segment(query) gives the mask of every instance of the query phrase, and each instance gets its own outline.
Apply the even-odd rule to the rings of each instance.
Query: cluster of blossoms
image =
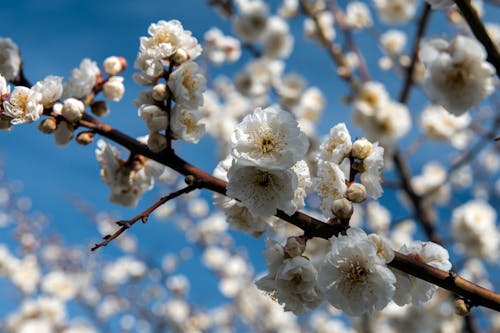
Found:
[[[344,123],[340,123],[331,129],[328,136],[324,139],[319,148],[317,176],[314,180],[314,188],[321,198],[320,206],[325,216],[330,217],[334,216],[340,219],[349,219],[353,213],[353,203],[363,202],[367,196],[376,199],[380,197],[382,193],[381,181],[380,177],[384,163],[384,149],[376,143],[372,143],[365,138],[358,139],[353,143],[350,135]],[[354,182],[353,176],[360,173],[361,184]]]
[[[191,36],[191,32],[184,29],[178,20],[170,20],[151,24],[148,30],[150,37],[140,37],[140,48],[134,66],[141,71],[134,74],[134,80],[139,84],[145,86],[152,86],[151,90],[141,92],[135,102],[138,109],[138,115],[145,123],[150,132],[148,137],[147,146],[156,153],[169,147],[167,137],[197,143],[205,131],[204,125],[200,123],[201,115],[199,108],[203,103],[203,95],[206,85],[206,81],[197,64],[193,60],[201,54],[202,49],[195,38]],[[162,78],[166,78],[166,83],[158,82]],[[170,104],[172,100],[176,103],[172,108]],[[163,135],[161,131],[167,131]]]
[[[273,241],[268,241],[264,253],[269,273],[256,282],[258,288],[267,292],[280,303],[285,305],[285,310],[292,311],[297,314],[302,313],[308,309],[314,309],[325,299],[333,306],[352,316],[358,316],[382,310],[392,301],[401,306],[407,304],[420,305],[429,300],[437,290],[436,286],[396,270],[389,268],[386,264],[394,259],[394,253],[386,239],[375,234],[367,235],[362,229],[354,227],[347,230],[346,235],[333,236],[330,240],[330,247],[324,255],[323,259],[316,262],[310,260],[304,253],[306,246],[304,237],[290,237],[284,247]],[[421,262],[443,270],[451,269],[448,253],[443,247],[431,242],[412,241],[409,245],[403,245],[399,251]]]
[[[387,157],[389,156],[397,139],[403,136],[410,130],[411,124],[411,120],[410,113],[406,105],[397,102],[391,99],[383,84],[373,81],[367,81],[359,89],[354,100],[353,120],[366,134],[368,139],[379,142],[385,148]]]
[[[449,112],[457,116],[462,115],[492,93],[495,88],[495,69],[492,64],[486,61],[486,52],[483,46],[473,38],[459,35],[451,42],[442,38],[433,38],[423,41],[420,52],[420,57],[426,69],[422,86],[432,101],[441,105]]]
[[[16,80],[19,73],[21,63],[17,46],[9,39],[0,38],[0,43],[6,47],[1,49],[0,58],[0,99],[2,103],[0,110],[0,129],[9,129],[14,125],[35,122],[45,113],[54,113],[40,123],[39,128],[42,132],[54,134],[56,144],[62,146],[67,145],[73,138],[75,123],[82,118],[87,105],[97,91],[96,89],[102,90],[104,96],[114,101],[119,101],[124,93],[123,77],[117,75],[126,68],[126,62],[123,58],[115,57],[108,57],[103,64],[105,71],[109,76],[104,79],[97,64],[89,59],[84,59],[78,68],[74,69],[63,85],[63,77],[50,75],[41,81],[36,82],[31,88],[23,86],[15,86],[12,91],[6,80]],[[107,111],[107,105],[103,102],[92,102],[90,106],[94,113],[102,117]],[[80,138],[79,143],[90,143],[88,139]]]

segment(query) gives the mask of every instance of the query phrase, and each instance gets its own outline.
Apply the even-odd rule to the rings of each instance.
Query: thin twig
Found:
[[[155,203],[144,211],[133,218],[129,220],[121,221],[117,221],[116,224],[121,227],[114,233],[103,237],[104,240],[100,243],[95,244],[91,249],[91,251],[94,251],[101,247],[108,245],[112,241],[117,238],[134,224],[140,220],[144,223],[146,223],[151,213],[152,213],[158,208],[162,205],[171,200],[179,196],[190,192],[198,188],[196,185],[189,185],[185,187],[164,197],[161,198]]]

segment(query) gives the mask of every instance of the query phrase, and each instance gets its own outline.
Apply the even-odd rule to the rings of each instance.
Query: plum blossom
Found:
[[[73,69],[64,86],[62,97],[64,99],[72,97],[78,99],[85,98],[89,94],[90,94],[95,85],[100,74],[100,70],[95,62],[87,58],[82,60],[79,68]]]
[[[137,156],[133,161],[126,161],[119,159],[119,154],[116,148],[108,144],[102,140],[97,141],[96,157],[101,167],[101,178],[106,185],[110,188],[110,201],[125,206],[135,206],[141,197],[143,192],[150,190],[154,184],[154,177],[158,177],[165,168],[153,161],[145,158],[141,156]]]
[[[394,298],[395,303],[401,306],[405,304],[421,305],[431,299],[438,288],[437,286],[428,282],[394,269],[393,270],[397,280]],[[449,271],[452,267],[447,250],[441,246],[432,242],[413,241],[410,245],[403,245],[399,250],[399,252],[410,256],[418,261],[445,271]]]
[[[16,86],[10,95],[9,99],[3,102],[4,111],[2,115],[11,119],[10,122],[15,125],[20,124],[33,122],[39,119],[43,112],[43,104],[41,104],[42,94],[26,87],[20,86]]]
[[[374,3],[379,15],[380,20],[385,23],[390,24],[401,24],[405,23],[411,19],[415,14],[417,5],[417,1],[413,0],[374,0]]]
[[[232,154],[239,164],[253,165],[270,169],[281,170],[292,167],[298,160],[302,159],[307,151],[309,144],[307,137],[299,129],[293,115],[276,107],[269,107],[264,109],[258,108],[252,113],[246,116],[237,126],[231,137],[232,147]]]
[[[240,41],[234,37],[228,36],[223,35],[222,31],[217,28],[213,27],[205,33],[204,38],[203,51],[203,55],[213,63],[219,65],[225,62],[235,62],[240,58],[241,54],[241,48]]]
[[[325,216],[329,217],[333,217],[333,205],[335,200],[343,198],[347,189],[345,174],[338,165],[332,162],[321,161],[318,166],[317,176],[314,180],[314,188],[315,190],[321,198],[320,206]]]
[[[352,146],[351,137],[345,123],[339,123],[330,129],[329,134],[323,141],[320,146],[319,150],[319,154],[318,159],[326,161],[330,161],[337,164],[341,163],[345,157],[349,156]]]
[[[181,105],[186,108],[197,108],[203,104],[203,93],[206,88],[206,79],[200,72],[199,66],[194,62],[189,61],[184,63],[171,73],[168,82],[168,86],[173,95],[173,98],[176,103]]]
[[[36,92],[41,93],[41,98],[40,103],[46,108],[51,107],[54,103],[58,101],[61,96],[63,92],[62,77],[49,75],[42,81],[37,82],[31,89]]]
[[[363,230],[356,228],[349,228],[346,235],[330,238],[331,248],[326,255],[319,272],[319,283],[328,302],[351,316],[357,316],[383,309],[390,301],[394,295],[396,278],[390,269],[386,267],[386,259],[391,257],[390,252],[382,256],[378,254],[379,246],[372,241]],[[384,249],[389,247],[380,246]]]
[[[323,296],[317,282],[318,272],[310,260],[303,256],[299,255],[290,257],[277,242],[268,239],[267,244],[267,248],[264,252],[264,256],[269,270],[268,274],[256,282],[257,287],[262,290],[266,291],[281,304],[284,304],[285,311],[291,311],[297,314],[303,313],[308,309],[315,309],[322,301]]]
[[[464,114],[472,107],[477,105],[481,100],[493,93],[495,86],[495,69],[486,59],[486,53],[483,46],[473,38],[459,35],[451,42],[442,38],[433,38],[423,41],[420,52],[420,56],[425,68],[425,76],[422,85],[431,100],[436,103],[440,104],[448,111],[457,116]]]
[[[276,214],[277,209],[286,210],[293,198],[298,185],[298,181],[296,173],[290,169],[285,170],[263,169],[255,166],[233,163],[228,173],[227,195],[233,198],[240,200],[250,211],[254,216],[266,216]]]
[[[261,37],[268,23],[268,7],[263,1],[257,0],[247,1],[238,2],[239,8],[239,14],[233,19],[233,28],[236,34],[245,42],[252,42]]]
[[[173,108],[171,112],[171,125],[170,127],[173,138],[182,140],[188,142],[197,143],[205,132],[205,125],[202,123],[200,121],[202,117],[201,113],[196,109],[184,108],[183,104],[176,104]]]
[[[481,200],[472,200],[454,209],[452,215],[451,229],[453,237],[458,242],[457,246],[460,251],[465,253],[469,256],[474,257],[485,258],[489,260],[494,260],[498,258],[498,251],[500,247],[500,235],[496,226],[497,215],[494,208],[485,201]]]
[[[21,67],[21,63],[20,52],[18,46],[9,38],[0,38],[0,74],[4,76],[8,80],[14,80],[18,75]]]

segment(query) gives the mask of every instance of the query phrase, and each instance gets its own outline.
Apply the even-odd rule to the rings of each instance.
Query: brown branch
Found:
[[[495,67],[497,76],[500,76],[500,55],[489,35],[481,19],[476,11],[472,6],[470,1],[464,0],[454,0],[454,1],[459,9],[474,35],[481,43],[485,47],[487,54],[487,60]]]
[[[158,208],[162,205],[171,200],[179,196],[190,192],[198,188],[196,185],[189,185],[179,190],[161,198],[158,201],[141,213],[129,220],[116,221],[116,224],[121,227],[114,234],[104,236],[103,241],[94,245],[91,249],[91,251],[94,251],[109,244],[112,241],[117,238],[128,229],[138,221],[140,220],[145,224],[149,218],[150,214],[154,212]]]
[[[215,177],[178,157],[174,153],[160,154],[151,152],[146,145],[100,121],[89,115],[85,115],[79,124],[93,130],[105,137],[123,146],[135,154],[141,154],[175,170],[185,176],[192,175],[195,180],[195,187],[208,189],[226,195],[226,182]],[[472,301],[474,305],[484,306],[495,310],[500,311],[500,295],[476,285],[460,277],[450,278],[450,273],[435,268],[417,261],[408,256],[396,252],[395,258],[389,265],[402,271],[442,287]],[[303,213],[297,212],[290,216],[279,210],[276,216],[302,229],[307,237],[317,237],[328,239],[344,230],[342,224],[328,224]]]

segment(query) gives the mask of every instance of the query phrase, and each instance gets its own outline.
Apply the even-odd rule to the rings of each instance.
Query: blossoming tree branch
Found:
[[[428,331],[436,331],[445,321],[474,332],[474,306],[500,311],[500,295],[483,283],[477,265],[498,259],[500,239],[495,210],[485,193],[476,193],[470,201],[450,205],[450,193],[456,188],[467,188],[474,179],[473,162],[482,158],[480,150],[492,150],[494,175],[500,168],[497,139],[500,132],[499,107],[483,113],[481,107],[490,101],[498,84],[500,26],[482,24],[478,2],[442,0],[373,0],[371,9],[365,2],[351,1],[345,6],[334,1],[284,0],[275,13],[261,0],[210,1],[211,6],[232,23],[235,38],[214,27],[205,33],[203,44],[176,19],[153,22],[140,42],[132,79],[145,89],[134,99],[137,115],[149,132],[136,139],[98,119],[109,112],[108,100],[119,101],[125,92],[123,73],[128,62],[120,56],[109,56],[101,66],[86,57],[66,78],[50,75],[33,85],[23,67],[18,45],[9,38],[0,38],[0,129],[9,130],[36,121],[41,132],[54,136],[56,145],[65,146],[73,141],[86,146],[96,141],[95,152],[102,180],[109,189],[111,203],[135,207],[144,194],[173,172],[184,177],[184,186],[174,187],[146,210],[127,220],[115,221],[116,228],[105,233],[102,241],[92,246],[92,251],[121,240],[138,220],[145,224],[153,213],[177,198],[188,196],[200,189],[212,190],[216,220],[210,220],[215,231],[221,223],[233,230],[267,239],[263,257],[268,271],[259,277],[245,277],[260,290],[259,296],[281,305],[280,310],[298,315],[318,309],[324,302],[348,316],[366,318],[377,328],[376,314],[404,311],[446,301],[467,320],[438,319]],[[331,80],[343,80],[350,93],[344,100],[353,109],[344,122],[333,125],[325,136],[318,135],[316,127],[325,104],[324,92],[309,86],[299,74],[285,74],[285,61],[293,50],[294,39],[288,21],[300,17],[305,35],[326,52],[337,70]],[[397,74],[401,82],[399,98],[392,97],[386,88],[373,74],[353,35],[361,31],[371,31],[384,55],[379,59],[379,69]],[[176,140],[196,144],[206,134],[217,140],[219,163],[210,174],[176,154]],[[434,160],[424,165],[421,175],[412,175],[408,157],[418,150],[422,140],[444,141],[461,154],[446,168]],[[421,138],[405,149],[397,141],[410,132],[413,116],[409,108],[410,92],[415,89],[424,90],[429,104],[419,113]],[[252,56],[233,79],[217,78],[209,83],[202,57],[216,66],[239,61],[243,52]],[[414,220],[391,223],[390,211],[378,202],[385,191],[399,190],[400,204],[405,205]],[[458,32],[455,36],[427,35],[427,23],[434,12],[445,13]],[[399,29],[377,30],[372,14],[386,25],[416,24],[410,55],[403,54],[408,34]],[[449,225],[452,242],[439,235],[438,225],[448,224],[438,219],[435,207],[447,205],[453,210]],[[195,237],[208,258],[217,246],[207,235]],[[448,250],[452,247],[466,264],[453,264]],[[353,137],[347,127],[351,120],[364,136]],[[415,224],[421,227],[426,240],[413,239]],[[207,265],[216,272],[222,264],[212,257]],[[182,321],[173,321],[177,330],[188,331]],[[444,297],[438,286],[452,293]],[[388,320],[384,323],[397,330],[395,324]],[[202,222],[184,230],[201,228]],[[238,291],[227,295],[242,297]]]

